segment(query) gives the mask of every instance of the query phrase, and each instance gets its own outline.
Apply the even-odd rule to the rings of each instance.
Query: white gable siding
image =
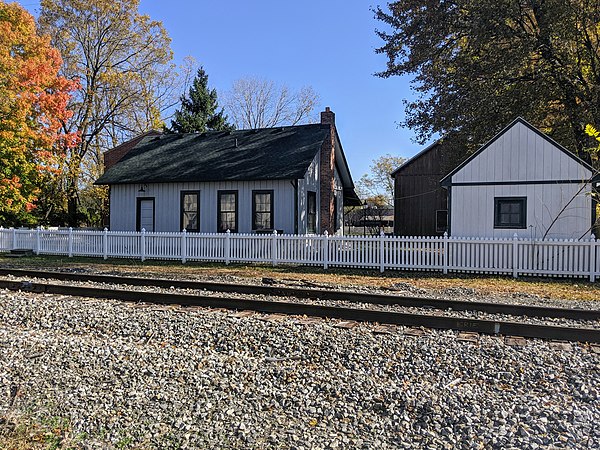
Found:
[[[155,198],[155,231],[161,232],[168,231],[180,231],[180,196],[182,191],[200,191],[200,232],[208,233],[217,232],[217,190],[238,190],[238,232],[243,233],[252,233],[252,190],[274,190],[274,225],[276,229],[289,233],[294,233],[294,187],[289,180],[272,181],[176,183],[146,184],[144,193],[139,193],[140,185],[112,185],[110,191],[110,226],[112,231],[134,231],[136,227],[136,201],[138,197]]]
[[[542,137],[523,124],[518,122],[484,150],[452,176],[452,182],[528,181],[551,180],[563,179],[580,180],[588,179],[592,176],[590,171]]]
[[[320,166],[320,150],[316,155],[308,168],[304,178],[298,181],[298,234],[305,234],[307,231],[307,192],[310,191],[316,192],[316,202],[317,206],[316,211],[317,215],[316,222],[318,227],[320,223],[320,190],[319,186]]]
[[[521,122],[517,122],[461,168],[451,177],[450,198],[450,228],[452,236],[469,237],[512,237],[516,232],[519,237],[536,238],[575,238],[588,237],[590,232],[592,204],[590,194],[591,186],[583,181],[591,178],[591,171],[542,136]],[[499,197],[525,197],[527,202],[526,227],[519,229],[494,228],[494,199]]]

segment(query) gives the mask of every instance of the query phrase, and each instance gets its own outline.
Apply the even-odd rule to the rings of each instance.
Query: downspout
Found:
[[[447,191],[448,189],[447,200],[448,215],[447,222],[448,220],[447,227],[447,233],[449,237],[451,234],[451,186],[448,186]]]
[[[110,224],[111,216],[110,212],[111,198],[111,185],[108,185],[107,194],[107,202],[106,209],[107,213],[105,217],[103,217],[103,228],[106,228],[111,229]]]
[[[593,182],[591,183],[592,189],[592,193],[591,197],[592,201],[592,217],[591,234],[595,234],[596,223],[597,219],[597,207],[598,201],[593,194],[594,192],[594,184]],[[595,238],[598,239],[598,237]]]

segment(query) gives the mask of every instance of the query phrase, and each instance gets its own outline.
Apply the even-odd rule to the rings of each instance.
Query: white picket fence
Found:
[[[0,226],[0,252],[15,249],[29,249],[38,254],[122,258],[180,260],[183,264],[187,261],[240,262],[258,262],[276,265],[280,263],[310,265],[327,267],[343,267],[403,270],[430,270],[444,272],[461,272],[525,275],[587,277],[593,282],[600,274],[600,243],[593,236],[587,240],[534,240],[516,237],[507,239],[441,237],[349,236],[308,235],[272,235],[223,233],[151,232],[87,231],[81,230],[5,229]]]

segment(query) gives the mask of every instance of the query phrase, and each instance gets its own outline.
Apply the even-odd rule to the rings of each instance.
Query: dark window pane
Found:
[[[221,211],[235,211],[235,194],[231,193],[226,193],[228,194],[221,194],[221,200],[220,198],[221,207]]]
[[[224,232],[228,230],[232,232],[237,232],[237,213],[236,209],[237,205],[237,192],[218,192],[218,232]]]
[[[498,228],[526,228],[526,198],[495,198],[495,215],[494,226]]]
[[[271,216],[270,212],[265,213],[261,212],[256,212],[254,218],[255,229],[260,230],[271,229],[272,227],[270,221],[271,223]]]
[[[199,194],[196,192],[188,192],[182,194],[181,203],[181,225],[182,229],[186,229],[188,231],[199,231]]]
[[[272,194],[271,192],[253,192],[253,221],[252,226],[254,230],[268,230],[273,229],[274,225],[273,223]]]
[[[235,213],[233,212],[223,212],[221,213],[220,222],[220,226],[221,230],[227,231],[225,230],[235,231]]]
[[[447,231],[448,225],[448,214],[447,210],[440,210],[436,211],[436,232],[443,232]]]
[[[271,195],[268,193],[263,193],[259,194],[255,194],[255,210],[258,212],[270,212],[271,208]]]
[[[184,197],[183,201],[183,205],[184,211],[198,211],[198,195],[196,194],[185,194]]]
[[[317,233],[316,216],[316,192],[307,191],[307,233]]]
[[[187,230],[197,230],[198,228],[198,216],[196,212],[184,212],[183,215],[183,228]]]
[[[316,213],[316,193],[314,192],[308,192],[308,196],[307,200],[308,206],[307,204],[307,209],[309,213]]]

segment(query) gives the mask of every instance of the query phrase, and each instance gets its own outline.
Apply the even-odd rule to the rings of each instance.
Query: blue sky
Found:
[[[220,1],[192,0],[141,0],[140,11],[163,23],[172,39],[175,62],[179,63],[187,56],[192,56],[204,67],[209,76],[209,84],[221,92],[228,90],[234,80],[246,76],[266,78],[293,88],[309,85],[320,95],[319,111],[328,105],[336,114],[336,124],[355,182],[366,171],[374,158],[387,153],[408,157],[413,155],[422,147],[410,140],[415,136],[411,130],[399,128],[397,124],[404,117],[402,100],[413,96],[409,88],[410,77],[383,79],[372,75],[385,67],[386,58],[373,52],[381,43],[374,30],[384,26],[373,18],[370,8],[378,4],[360,0],[306,0],[299,2],[268,0],[243,1],[239,0]],[[39,2],[24,0],[20,3],[34,14],[39,8]]]

